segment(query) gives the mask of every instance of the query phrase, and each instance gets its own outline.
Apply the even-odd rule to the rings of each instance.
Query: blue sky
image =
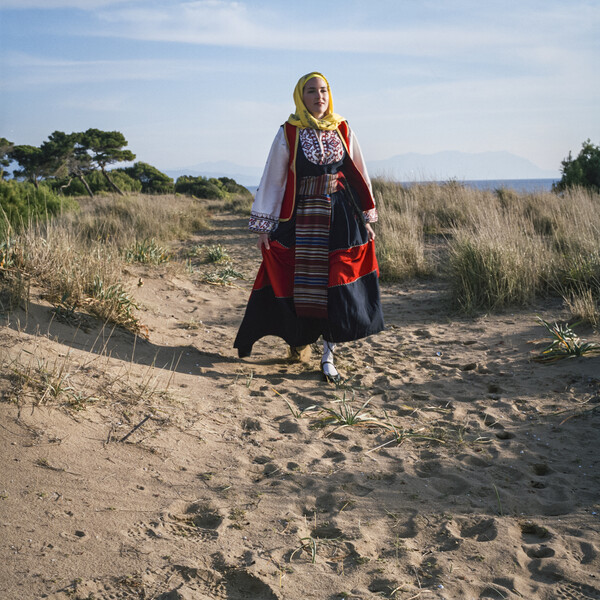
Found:
[[[429,154],[447,150],[478,152],[505,150],[528,159],[543,169],[557,171],[570,149],[576,155],[587,137],[600,144],[600,0],[330,0],[242,0],[235,2],[224,0],[0,0],[0,136],[21,144],[40,145],[54,130],[79,131],[92,127],[123,132],[137,158],[166,170],[222,159],[249,166],[262,166],[275,132],[293,109],[292,90],[300,74],[320,69],[330,79],[336,112],[345,116],[358,134],[367,162],[410,152]]]

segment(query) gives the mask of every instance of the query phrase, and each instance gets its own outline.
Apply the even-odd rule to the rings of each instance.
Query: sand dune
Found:
[[[337,360],[348,385],[339,389],[321,382],[316,352],[310,362],[288,363],[285,343],[272,337],[258,343],[251,358],[238,361],[232,344],[260,258],[240,217],[218,216],[214,231],[191,242],[223,244],[247,279],[232,286],[210,286],[175,266],[131,267],[126,277],[142,307],[140,316],[151,332],[148,341],[83,318],[78,327],[58,321],[45,301],[33,295],[29,309],[3,317],[0,332],[2,360],[0,419],[0,597],[10,599],[236,599],[446,598],[600,599],[600,467],[598,459],[600,388],[600,357],[569,359],[546,366],[529,359],[544,346],[545,333],[534,318],[560,319],[560,304],[547,303],[528,310],[464,318],[445,309],[443,284],[432,281],[383,286],[383,305],[388,329],[375,337],[342,345]],[[356,411],[369,399],[364,411],[374,419],[358,426],[334,427],[320,408],[340,409],[342,399]],[[60,382],[53,396],[45,384]]]

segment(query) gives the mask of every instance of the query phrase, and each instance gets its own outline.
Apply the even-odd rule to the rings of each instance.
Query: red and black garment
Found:
[[[286,123],[284,127],[290,155],[287,184],[277,228],[270,235],[270,250],[263,250],[263,259],[234,345],[241,357],[250,355],[254,342],[266,335],[282,337],[290,346],[300,346],[317,341],[320,336],[331,342],[344,342],[362,338],[380,331],[384,328],[380,299],[377,263],[373,241],[369,241],[365,225],[364,213],[375,208],[369,188],[348,154],[348,130],[345,121],[338,132],[328,132],[326,139],[334,148],[324,153],[321,141],[321,155],[315,159],[312,143],[320,144],[315,130],[300,130]],[[320,158],[322,164],[312,162]]]

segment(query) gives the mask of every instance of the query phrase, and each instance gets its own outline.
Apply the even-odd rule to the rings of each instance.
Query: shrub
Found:
[[[184,175],[178,178],[175,184],[175,192],[185,194],[204,199],[225,199],[229,196],[222,183],[217,179],[212,178],[210,179],[200,176],[196,177]]]
[[[175,187],[173,179],[160,171],[151,165],[143,162],[136,162],[130,167],[117,170],[124,173],[141,184],[141,192],[147,194],[163,194],[174,193]]]
[[[2,212],[0,216],[0,239],[6,235],[7,229],[12,228],[21,229],[30,222],[42,218],[55,216],[64,210],[73,210],[78,208],[78,203],[71,199],[61,198],[43,183],[36,189],[34,185],[28,182],[20,182],[13,180],[0,182],[0,208]]]
[[[73,217],[73,226],[76,227],[82,237],[90,241],[108,239],[121,251],[130,246],[132,240],[145,240],[154,238],[158,242],[186,238],[192,233],[209,228],[209,215],[205,206],[199,201],[182,196],[164,196],[156,197],[149,195],[135,195],[124,197],[110,195],[100,201],[88,198],[81,199],[81,213]]]
[[[600,146],[592,144],[590,138],[582,144],[582,148],[577,158],[573,159],[570,151],[567,158],[561,162],[562,168],[562,175],[560,181],[552,186],[555,190],[560,192],[577,186],[600,192]]]
[[[234,195],[247,198],[252,199],[252,193],[244,186],[239,184],[234,180],[230,178],[226,177],[221,177],[217,179],[222,185],[223,189],[227,192]]]

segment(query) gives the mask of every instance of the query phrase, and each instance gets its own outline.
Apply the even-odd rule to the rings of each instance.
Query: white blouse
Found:
[[[287,180],[289,156],[283,125],[278,131],[270,150],[262,177],[253,203],[249,225],[249,229],[257,233],[267,233],[274,230],[277,226]],[[336,131],[308,129],[299,129],[300,137],[299,141],[308,160],[316,164],[329,164],[339,161],[343,156],[343,145]],[[361,150],[355,135],[350,129],[348,150],[351,158],[371,190],[371,184]],[[377,212],[375,208],[364,213],[367,222],[377,222]]]

